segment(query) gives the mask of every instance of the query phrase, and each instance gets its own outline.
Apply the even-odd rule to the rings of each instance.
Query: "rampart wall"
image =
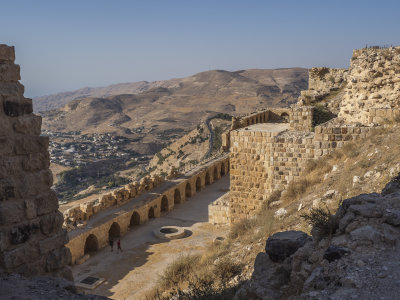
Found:
[[[294,105],[289,108],[276,108],[266,109],[243,117],[237,118],[233,118],[232,121],[231,129],[223,134],[222,135],[222,147],[223,151],[230,151],[230,135],[231,131],[246,127],[251,125],[263,123],[289,123],[291,130],[309,131],[312,127],[313,113],[313,107],[309,106],[300,106]]]
[[[276,190],[284,190],[290,182],[300,177],[307,161],[311,159],[315,159],[327,154],[338,148],[342,147],[345,143],[366,137],[371,128],[352,125],[340,125],[327,124],[315,127],[315,132],[303,132],[291,131],[287,128],[279,128],[272,132],[270,128],[259,128],[251,126],[246,129],[231,131],[231,148],[230,161],[231,165],[230,176],[230,195],[229,208],[230,222],[233,223],[239,220],[254,215],[260,209],[263,202]]]
[[[226,155],[221,158],[211,162],[206,165],[183,176],[163,183],[157,188],[151,191],[129,199],[123,204],[100,212],[89,219],[86,225],[69,232],[70,241],[66,246],[69,248],[72,256],[71,263],[73,264],[82,262],[89,257],[91,253],[96,251],[101,248],[107,246],[110,239],[114,239],[124,234],[152,218],[155,218],[167,213],[173,209],[175,205],[186,201],[200,191],[207,185],[211,184],[229,172],[229,157]]]
[[[58,200],[52,188],[52,175],[49,167],[48,138],[41,136],[41,117],[32,114],[32,100],[23,97],[24,87],[19,83],[20,77],[20,67],[14,63],[15,57],[14,47],[0,44],[0,273],[16,272],[25,275],[49,274],[62,276],[71,279],[71,272],[66,266],[70,259],[69,251],[63,246],[68,240],[66,231],[62,229],[63,216],[58,210]]]

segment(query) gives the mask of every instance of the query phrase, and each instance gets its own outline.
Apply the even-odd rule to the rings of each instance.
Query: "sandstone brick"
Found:
[[[13,46],[9,46],[4,44],[0,44],[0,62],[14,62],[15,58],[15,50]]]

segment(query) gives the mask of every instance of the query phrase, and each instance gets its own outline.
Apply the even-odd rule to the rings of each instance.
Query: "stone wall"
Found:
[[[229,157],[226,155],[209,163],[178,178],[172,179],[161,184],[150,192],[146,192],[129,199],[120,205],[115,205],[98,213],[91,216],[85,223],[78,226],[69,232],[69,241],[67,245],[72,255],[71,264],[81,263],[90,257],[90,254],[108,245],[109,240],[114,238],[110,236],[111,232],[118,232],[118,235],[123,235],[137,226],[146,222],[150,219],[158,217],[171,211],[177,204],[184,203],[188,198],[193,196],[207,185],[211,184],[229,172]]]
[[[6,45],[0,45],[0,251],[0,273],[9,272],[16,272],[25,275],[31,275],[47,273],[72,278],[69,269],[65,267],[70,259],[69,250],[63,246],[68,240],[66,231],[62,229],[63,216],[58,210],[58,201],[54,191],[50,189],[52,185],[52,175],[49,167],[48,138],[41,136],[41,117],[32,114],[32,100],[23,97],[24,87],[19,83],[20,77],[20,67],[14,63],[15,57],[14,48]]]
[[[208,211],[209,223],[216,225],[226,224],[230,223],[229,202],[230,201],[229,192],[212,202],[208,207]]]
[[[222,134],[222,150],[226,152],[230,150],[230,132],[237,129],[244,128],[251,125],[263,123],[290,123],[291,130],[309,131],[312,127],[313,111],[313,107],[309,106],[300,106],[294,105],[289,108],[270,108],[266,109],[250,114],[246,116],[232,118],[232,124],[230,130]]]
[[[293,105],[291,108],[291,113],[289,116],[290,129],[294,131],[310,131],[312,130],[313,122],[313,116],[314,108],[311,106],[301,106]]]
[[[261,207],[263,202],[275,191],[286,189],[289,183],[301,175],[305,165],[308,160],[317,158],[330,153],[336,149],[342,147],[345,143],[364,138],[373,128],[354,125],[332,124],[327,124],[315,127],[315,132],[293,131],[282,128],[273,132],[269,129],[263,130],[261,126],[257,128],[253,126],[231,132],[231,146],[230,162],[231,166],[230,175],[230,189],[229,216],[232,223],[255,214]]]
[[[345,89],[345,94],[342,100],[339,116],[348,123],[358,122],[363,124],[367,124],[373,122],[381,122],[386,118],[391,119],[398,116],[400,105],[400,47],[392,47],[383,49],[366,49],[354,50],[349,70],[348,79],[348,83]]]
[[[117,189],[111,192],[101,195],[99,199],[95,199],[70,208],[64,212],[64,221],[63,226],[69,231],[73,230],[83,224],[92,217],[104,210],[120,206],[129,201],[141,195],[154,189],[159,186],[165,181],[163,177],[156,175],[152,176],[147,176],[141,179],[140,182],[135,181],[126,185],[122,188]]]

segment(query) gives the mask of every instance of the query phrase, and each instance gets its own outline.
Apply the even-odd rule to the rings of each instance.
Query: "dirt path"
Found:
[[[191,198],[186,202],[181,204],[168,214],[157,219],[153,219],[145,224],[141,225],[129,232],[121,239],[122,253],[117,253],[115,249],[112,253],[108,247],[101,250],[83,264],[72,268],[74,277],[76,281],[90,275],[105,278],[107,281],[89,293],[106,296],[115,299],[141,299],[147,291],[151,289],[157,281],[158,275],[162,273],[167,265],[180,255],[203,251],[208,244],[217,236],[225,236],[228,232],[228,226],[214,226],[208,223],[208,204],[215,200],[228,191],[229,187],[229,176],[225,176],[219,180]],[[187,229],[192,233],[187,237],[182,239],[167,241],[160,240],[154,236],[153,230],[165,225],[181,226]]]

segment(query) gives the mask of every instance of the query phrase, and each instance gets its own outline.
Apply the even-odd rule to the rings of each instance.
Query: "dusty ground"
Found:
[[[208,223],[208,204],[215,200],[228,191],[229,187],[229,176],[225,176],[219,180],[177,207],[167,215],[152,220],[127,233],[121,240],[122,253],[117,253],[115,249],[112,253],[109,247],[102,249],[82,265],[73,266],[73,274],[76,281],[90,275],[105,278],[105,282],[95,289],[88,292],[116,299],[142,299],[145,293],[153,287],[158,277],[163,271],[167,265],[180,255],[202,251],[216,236],[225,236],[228,232],[228,226],[214,226]],[[165,225],[171,225],[184,227],[190,231],[189,236],[182,239],[167,241],[160,240],[154,236],[153,230]]]

